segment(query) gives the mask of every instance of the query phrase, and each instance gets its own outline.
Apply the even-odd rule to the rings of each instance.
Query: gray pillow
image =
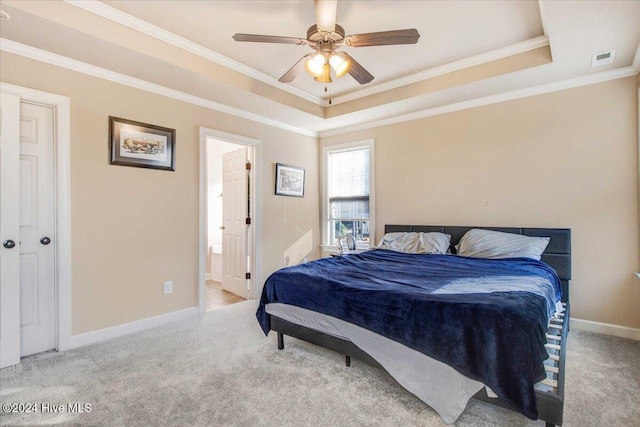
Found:
[[[422,232],[395,232],[393,233],[386,233],[377,245],[377,249],[384,249],[407,253],[428,254],[445,254],[449,248],[451,235],[435,232],[424,233]]]
[[[515,234],[479,229],[470,229],[462,238],[457,248],[458,255],[470,257],[497,259],[504,258],[525,257],[540,260],[541,256],[549,242],[550,238],[546,237],[532,237]]]

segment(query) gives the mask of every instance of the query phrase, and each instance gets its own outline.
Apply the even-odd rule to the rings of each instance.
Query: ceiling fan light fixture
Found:
[[[335,71],[336,77],[340,78],[347,74],[351,68],[351,61],[343,59],[339,54],[335,53],[330,57],[329,62],[334,71]]]
[[[330,66],[328,62],[326,62],[323,67],[323,73],[319,76],[313,79],[321,83],[331,83],[332,81],[330,75]]]
[[[344,28],[336,23],[337,9],[338,0],[314,0],[316,22],[308,28],[306,38],[240,33],[234,34],[232,38],[236,41],[241,42],[272,43],[279,44],[306,45],[314,50],[302,57],[277,80],[282,83],[290,83],[300,75],[304,70],[317,81],[325,84],[332,82],[330,74],[332,68],[339,79],[348,73],[361,85],[369,83],[375,78],[347,52],[334,50],[343,46],[358,47],[416,44],[421,35],[413,28],[346,35]]]
[[[306,71],[312,76],[317,78],[322,76],[324,72],[325,59],[322,54],[318,53],[312,57],[307,60],[305,64]]]

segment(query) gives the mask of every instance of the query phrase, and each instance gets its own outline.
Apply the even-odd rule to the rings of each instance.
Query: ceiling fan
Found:
[[[302,38],[247,34],[238,33],[232,37],[235,41],[305,45],[310,46],[314,51],[304,56],[283,75],[278,80],[283,83],[289,83],[299,76],[304,69],[317,81],[323,83],[331,83],[331,67],[337,77],[342,77],[348,73],[362,85],[371,82],[375,77],[347,53],[336,49],[343,46],[356,47],[408,44],[416,44],[420,36],[416,29],[407,29],[350,35],[346,36],[343,27],[336,24],[337,6],[337,0],[315,0],[315,6],[316,24],[308,28],[306,40]]]

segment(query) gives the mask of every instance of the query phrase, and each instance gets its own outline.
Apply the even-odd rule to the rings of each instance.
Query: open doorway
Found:
[[[218,139],[207,137],[207,254],[205,311],[242,301],[248,297],[247,274],[250,274],[249,235],[250,219],[250,188],[251,184],[249,160],[252,148]]]
[[[256,188],[259,175],[254,166],[259,155],[259,141],[208,129],[201,128],[201,197],[200,224],[201,240],[200,269],[201,275],[200,298],[200,312],[206,311],[249,299],[254,298],[254,282],[257,276],[256,254],[258,245],[256,229],[260,224],[256,214],[259,201]]]

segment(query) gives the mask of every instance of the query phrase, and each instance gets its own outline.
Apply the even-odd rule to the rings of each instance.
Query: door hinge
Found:
[[[246,170],[249,170],[250,172],[251,168],[251,162],[246,162]]]
[[[247,280],[251,279],[251,273],[247,272],[245,276]]]
[[[246,219],[246,225],[251,225],[251,219],[252,218],[248,217]]]

